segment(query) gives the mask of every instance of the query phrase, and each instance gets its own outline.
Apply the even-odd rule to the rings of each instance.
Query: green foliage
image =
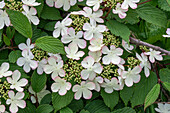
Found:
[[[21,58],[21,51],[17,50],[15,51],[11,51],[8,57],[9,57],[9,62],[12,63],[16,63],[17,60],[20,56]]]
[[[50,104],[52,101],[52,94],[51,93],[46,95],[42,98],[42,99],[40,103],[41,104]]]
[[[47,104],[45,104],[38,106],[38,108],[36,109],[36,113],[51,113],[53,111],[53,107],[51,105]]]
[[[133,109],[128,107],[124,107],[124,108],[116,110],[110,113],[136,113],[134,109],[133,111]]]
[[[44,29],[48,31],[54,31],[54,26],[55,28],[56,21],[52,21],[54,22],[50,22],[45,25]]]
[[[83,109],[84,105],[83,100],[82,99],[78,100],[74,100],[67,106],[72,109],[73,112],[78,112],[78,111]]]
[[[10,46],[11,43],[9,38],[5,35],[3,35],[3,39],[4,43],[8,46]]]
[[[166,82],[164,82],[163,85],[170,93],[170,83]]]
[[[160,92],[160,84],[156,84],[147,95],[145,100],[144,109],[145,109],[150,105],[154,103],[158,97]]]
[[[36,113],[36,108],[30,101],[26,101],[26,108],[23,109],[19,109],[18,113]]]
[[[20,12],[12,10],[7,10],[7,12],[10,18],[11,22],[16,30],[24,36],[28,38],[32,38],[32,28],[30,23],[26,16],[24,15]]]
[[[66,107],[62,109],[61,108],[60,113],[73,113],[73,111],[68,107]]]
[[[170,69],[166,68],[165,69],[161,69],[159,73],[161,81],[170,83]]]
[[[37,72],[37,70],[35,70],[31,78],[31,85],[33,90],[37,93],[39,92],[45,87],[47,79],[46,74],[44,73],[41,75],[40,76]]]
[[[41,14],[44,6],[44,0],[36,0],[36,2],[41,3],[40,5],[35,7],[37,11],[39,18]]]
[[[158,6],[162,9],[166,11],[170,11],[170,5],[168,3],[169,0],[158,0]]]

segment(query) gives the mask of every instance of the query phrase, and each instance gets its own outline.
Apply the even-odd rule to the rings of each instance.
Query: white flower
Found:
[[[137,66],[131,70],[129,67],[128,71],[123,71],[122,76],[123,79],[125,79],[125,84],[129,87],[131,87],[133,85],[133,81],[134,83],[138,83],[139,82],[141,77],[139,73],[141,72],[142,68],[139,66]]]
[[[11,104],[9,108],[9,109],[12,113],[16,113],[18,111],[18,107],[23,108],[27,107],[26,106],[26,102],[23,100],[21,99],[23,99],[25,94],[23,93],[25,92],[17,92],[15,96],[15,94],[14,91],[9,91],[8,93],[9,99],[7,99],[6,103],[7,105]]]
[[[104,25],[97,25],[95,21],[90,21],[90,25],[89,23],[85,23],[83,27],[83,30],[87,31],[84,33],[84,38],[87,40],[91,40],[93,38],[99,38],[103,39],[103,36],[102,31],[103,33],[106,29],[106,26]]]
[[[23,66],[23,68],[26,73],[30,72],[31,68],[34,70],[35,69],[39,66],[38,65],[37,61],[32,60],[34,57],[34,55],[30,52],[26,50],[24,50],[23,49],[22,54],[23,57],[18,58],[17,63],[17,65],[22,66]]]
[[[97,74],[101,74],[101,73],[103,69],[102,65],[99,63],[95,63],[93,57],[89,56],[85,57],[87,58],[84,58],[82,62],[81,63],[81,64],[85,69],[81,71],[81,75],[82,79],[86,80],[87,79],[89,78],[89,80],[93,80],[96,76],[96,72]]]
[[[102,1],[104,0],[87,0],[86,4],[89,6],[93,6],[93,10],[96,11],[100,8],[100,3],[104,2]]]
[[[117,15],[122,19],[126,17],[127,15],[128,14],[124,13],[128,11],[128,9],[123,9],[122,10],[121,5],[122,4],[118,3],[117,2],[116,9],[113,9],[113,13],[115,14],[119,14]]]
[[[63,59],[61,58],[60,54],[58,54],[48,53],[49,56],[56,57],[57,61],[57,62]]]
[[[33,23],[34,25],[38,25],[40,21],[38,17],[36,16],[37,12],[37,10],[33,7],[29,8],[27,5],[23,5],[23,10],[25,10],[21,12],[27,17],[29,21]]]
[[[129,5],[132,9],[136,9],[137,8],[137,4],[135,3],[137,3],[141,0],[124,0],[124,2],[122,4],[121,8],[124,9],[128,9],[129,7]]]
[[[140,64],[141,68],[144,68],[144,72],[146,77],[148,77],[150,74],[151,65],[148,60],[148,57],[144,55],[144,53],[141,54],[141,56],[137,53],[136,52],[136,57],[142,62]]]
[[[98,51],[100,51],[103,46],[104,46],[103,41],[102,39],[98,38],[94,38],[90,40],[90,44],[91,44],[88,48],[89,50],[93,52]]]
[[[24,89],[22,87],[26,86],[28,82],[28,80],[24,78],[20,79],[21,75],[21,73],[17,70],[15,70],[12,75],[12,78],[10,77],[7,78],[8,83],[12,84],[11,85],[10,88],[13,89],[15,89],[20,92],[24,91]]]
[[[130,50],[133,50],[134,47],[126,42],[127,41],[122,40],[122,45],[126,51],[129,51],[127,52],[131,53]]]
[[[72,19],[68,18],[69,14],[64,20],[61,21],[63,22],[58,21],[55,25],[54,29],[55,27],[55,30],[53,31],[53,35],[56,39],[57,38],[61,35],[60,34],[63,36],[68,34],[67,33],[68,27],[66,26],[70,26],[72,22]]]
[[[77,44],[76,45],[82,49],[84,49],[86,46],[86,41],[83,39],[79,39],[82,38],[83,34],[83,33],[84,32],[80,31],[76,34],[75,35],[75,30],[73,28],[69,28],[68,30],[68,34],[63,36],[61,39],[61,40],[64,44],[71,43],[69,42],[73,43]]]
[[[95,84],[92,82],[85,83],[85,81],[82,81],[80,85],[74,85],[72,89],[73,92],[77,92],[74,94],[74,98],[77,100],[79,100],[82,96],[82,94],[85,99],[90,99],[92,96],[92,92],[89,90],[94,90],[95,88]]]
[[[48,74],[52,73],[51,77],[53,78],[51,79],[55,79],[55,77],[60,76],[60,77],[64,77],[65,75],[65,71],[62,69],[63,65],[63,61],[61,60],[57,62],[57,59],[55,57],[51,57],[49,58],[48,59],[48,64],[44,67],[44,71],[47,75]]]
[[[30,6],[37,6],[41,4],[41,3],[36,2],[36,0],[22,0],[23,4]]]
[[[65,47],[65,52],[68,54],[66,56],[71,59],[75,60],[79,60],[81,56],[82,57],[83,57],[85,53],[82,51],[78,51],[78,46],[76,44],[72,43],[67,46],[69,47]]]
[[[4,0],[2,0],[0,3],[0,9],[1,9],[5,7],[5,3]]]
[[[5,77],[12,75],[12,71],[8,71],[9,69],[9,63],[4,62],[4,63],[1,64],[0,71],[0,78]]]
[[[167,35],[163,35],[163,37],[168,37],[169,39],[170,35],[170,28],[167,28],[167,32],[166,30]]]
[[[116,77],[114,77],[110,80],[109,80],[105,78],[104,80],[105,82],[101,84],[101,87],[104,87],[105,92],[107,93],[111,93],[115,90],[120,90],[120,86],[118,81]]]
[[[96,51],[94,52],[90,51],[89,50],[88,55],[93,57],[95,62],[99,62],[101,58],[102,53],[100,52],[102,51]]]
[[[117,48],[113,45],[110,46],[110,51],[107,46],[105,46],[102,48],[102,52],[103,54],[107,54],[107,55],[103,57],[102,61],[104,62],[102,63],[107,65],[111,63],[116,64],[120,64],[121,60],[122,59],[118,56],[121,56],[123,54],[123,50],[121,48]]]
[[[160,113],[170,113],[170,104],[164,103],[166,104],[158,103],[158,108],[155,108],[156,111]]]
[[[123,64],[125,64],[125,60],[121,58],[121,60],[119,64],[116,65],[121,69],[124,70],[124,68]]]
[[[55,77],[57,78],[52,79],[56,82],[52,84],[51,89],[53,92],[58,92],[60,96],[61,95],[65,95],[65,94],[68,92],[66,91],[71,89],[71,83],[67,82],[66,81],[66,80],[59,78],[61,77]]]
[[[45,65],[47,64],[47,60],[46,59],[42,59],[42,60],[38,62],[37,73],[40,75],[42,75],[44,70]]]
[[[163,60],[162,54],[161,56],[160,54],[161,52],[160,51],[156,51],[151,48],[150,49],[149,48],[150,52],[146,52],[143,54],[148,55],[149,55],[149,59],[151,62],[152,63],[156,62],[155,61],[155,59],[160,61]]]
[[[124,79],[120,76],[118,76],[119,86],[120,84],[120,90],[122,90],[124,86]]]
[[[93,81],[94,84],[95,82],[95,88],[94,91],[95,89],[98,93],[100,90],[100,84],[104,83],[103,82],[103,78],[100,76],[96,77]]]
[[[2,106],[0,101],[0,112],[1,113],[5,112],[5,106],[3,104]]]
[[[34,48],[34,44],[31,44],[31,39],[29,37],[26,42],[26,44],[24,43],[19,44],[18,46],[20,50],[25,50],[25,48],[28,52],[29,51]]]
[[[56,4],[54,3],[58,0],[46,0],[46,4],[50,7],[52,7]]]
[[[8,15],[5,10],[3,11],[4,10],[0,10],[0,29],[2,29],[5,25],[8,26],[10,25],[10,20]]]
[[[46,85],[40,92],[36,93],[34,92],[31,86],[28,88],[28,91],[32,94],[33,94],[31,97],[31,99],[32,103],[36,103],[36,98],[35,97],[36,95],[38,99],[38,103],[40,103],[42,99],[45,95],[49,94],[51,92],[48,90],[46,90]]]

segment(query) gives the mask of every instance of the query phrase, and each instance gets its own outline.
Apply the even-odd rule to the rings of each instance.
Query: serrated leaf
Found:
[[[12,63],[16,63],[17,60],[20,56],[21,58],[21,51],[19,50],[15,50],[17,51],[11,51],[8,57],[9,57],[9,62]]]
[[[52,93],[52,102],[53,106],[55,109],[57,111],[65,107],[69,104],[70,104],[73,99],[74,95],[72,91],[68,91],[64,96],[62,96],[57,93]]]
[[[148,22],[162,27],[166,27],[167,23],[167,18],[164,12],[163,12],[159,9],[151,5],[147,4],[142,4],[141,6],[140,4],[136,10],[138,14],[140,17]]]
[[[110,111],[108,107],[106,106],[102,100],[95,100],[86,105],[84,109],[89,111],[91,113],[110,113]]]
[[[50,7],[46,5],[45,4],[43,10],[41,14],[41,18],[46,19],[53,20],[57,20],[62,19],[62,18],[58,9],[53,7]]]
[[[41,99],[40,105],[43,104],[50,104],[52,101],[52,94],[51,93],[46,95]]]
[[[104,90],[101,90],[101,95],[104,101],[104,102],[106,105],[107,106],[112,110],[113,110],[113,108],[117,105],[119,100],[119,96],[118,92],[114,91],[110,94],[105,92]]]
[[[152,71],[150,75],[147,79],[145,76],[142,70],[141,77],[141,81],[137,84],[136,85],[134,89],[134,93],[130,101],[132,105],[132,107],[139,105],[144,104],[144,103],[146,96],[153,87],[157,82],[157,77],[155,73],[153,72]]]
[[[20,34],[21,33],[16,32],[14,38],[15,44],[18,45],[21,43],[25,43],[27,39],[27,38]]]
[[[156,84],[147,95],[145,101],[144,105],[144,109],[145,109],[150,105],[154,103],[158,97],[160,92],[160,84]]]
[[[40,48],[45,51],[52,53],[56,53],[65,54],[64,47],[63,43],[58,39],[51,36],[43,36],[45,37],[38,38],[35,42],[36,46]]]
[[[37,109],[36,108],[36,113],[49,113],[53,111],[53,107],[51,105],[47,104],[42,104],[44,105],[39,105]]]
[[[8,46],[10,46],[11,43],[9,38],[5,35],[3,35],[3,39],[4,43]]]
[[[40,76],[37,72],[37,70],[35,70],[32,75],[31,80],[31,85],[34,92],[38,93],[39,92],[45,87],[47,79],[46,74],[44,73],[41,75]]]
[[[166,11],[170,11],[170,6],[167,1],[168,0],[158,0],[158,6],[162,9]]]
[[[68,107],[66,107],[62,109],[61,108],[60,113],[73,113],[73,111]]]
[[[112,33],[117,36],[119,36],[125,40],[125,41],[129,42],[130,31],[128,27],[126,25],[122,24],[117,21],[113,20],[109,20],[109,22],[108,20],[106,24],[108,28],[111,32]]]
[[[13,28],[12,27],[12,31],[10,27],[7,27],[6,32],[7,37],[10,39],[12,39],[15,33],[15,29]]]
[[[67,106],[72,109],[73,112],[77,112],[82,109],[83,109],[84,105],[83,100],[82,99],[78,100],[74,100]]]
[[[36,0],[36,2],[41,3],[39,6],[35,6],[35,7],[37,11],[38,16],[40,17],[42,11],[44,6],[44,0]]]
[[[56,21],[52,22],[50,22],[45,25],[44,29],[48,31],[54,31],[54,26],[55,28]]]
[[[170,83],[170,69],[166,68],[162,69],[161,69],[159,73],[161,81]]]
[[[124,108],[116,110],[110,113],[136,113],[134,109],[128,107],[124,107]]]
[[[164,82],[163,85],[170,93],[170,83],[166,82]]]
[[[84,110],[84,109],[79,112],[81,113],[91,113],[87,110]]]
[[[22,13],[18,11],[10,10],[7,9],[7,12],[10,18],[12,24],[15,29],[24,36],[28,38],[32,38],[32,28],[30,23],[26,16],[22,14]]]

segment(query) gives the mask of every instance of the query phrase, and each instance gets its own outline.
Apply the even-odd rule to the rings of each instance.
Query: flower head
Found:
[[[52,84],[51,89],[53,92],[58,92],[60,96],[61,95],[65,95],[65,94],[68,92],[66,91],[71,89],[71,83],[67,82],[66,81],[66,80],[59,78],[61,77],[55,77],[57,78],[52,79],[56,82]]]
[[[4,0],[2,0],[0,3],[0,9],[1,9],[5,7],[5,3]]]
[[[95,85],[95,89],[93,90],[97,90],[95,91],[99,92],[101,88],[100,87],[100,86],[103,82],[103,78],[100,76],[97,77],[92,81]]]
[[[122,10],[121,5],[122,4],[118,3],[117,2],[116,9],[113,9],[113,13],[115,14],[119,14],[117,15],[122,19],[126,17],[127,15],[125,12],[129,11],[127,9],[123,9]]]
[[[10,25],[10,20],[8,15],[5,10],[3,11],[4,10],[0,10],[0,29],[2,29],[5,25],[8,26]]]
[[[82,94],[85,99],[90,99],[92,96],[92,92],[89,90],[94,90],[95,88],[95,84],[92,82],[85,83],[85,81],[82,81],[80,85],[74,85],[72,89],[73,92],[77,92],[74,94],[74,98],[77,100],[79,100],[82,96]]]
[[[24,43],[19,44],[18,46],[20,50],[25,50],[29,51],[34,48],[34,44],[31,44],[31,39],[29,37],[26,42],[26,44]]]
[[[37,72],[39,75],[43,74],[45,65],[47,64],[47,60],[46,59],[42,59],[42,60],[38,62]]]
[[[129,51],[135,49],[134,48],[133,46],[128,44],[126,41],[122,40],[122,45],[126,51],[128,51],[130,54],[131,52]]]
[[[96,11],[100,8],[100,3],[104,2],[102,1],[104,0],[87,0],[86,4],[89,6],[93,6],[93,10]]]
[[[0,112],[0,113],[3,112],[1,113],[5,112],[5,106],[3,104],[2,106],[0,101]]]
[[[122,4],[121,8],[124,9],[128,9],[129,7],[129,5],[132,9],[136,9],[137,8],[137,4],[135,3],[137,3],[141,0],[124,0],[124,2]]]
[[[156,111],[160,113],[169,113],[170,111],[170,104],[164,103],[166,104],[158,103],[158,108],[155,108]]]
[[[13,113],[17,113],[18,109],[18,107],[23,108],[27,107],[26,106],[26,102],[23,100],[21,99],[23,99],[25,94],[23,93],[25,92],[17,92],[15,96],[15,94],[14,91],[9,91],[8,93],[9,99],[7,99],[6,103],[7,105],[11,104],[9,108],[9,110]]]
[[[5,77],[12,75],[12,71],[8,71],[9,67],[9,63],[5,63],[5,62],[1,64],[0,71],[0,78]]]
[[[23,3],[28,6],[37,6],[41,4],[41,3],[36,2],[36,0],[22,0]]]
[[[163,37],[168,37],[169,39],[170,35],[170,28],[168,28],[166,32],[167,34],[168,35],[163,35]]]
[[[89,50],[93,52],[98,51],[100,51],[103,46],[104,46],[103,41],[102,39],[98,38],[94,38],[90,40],[90,44],[91,44],[88,48]]]
[[[28,80],[24,78],[20,79],[21,75],[21,73],[17,70],[16,69],[13,73],[12,77],[8,77],[7,79],[8,83],[12,84],[11,85],[10,88],[12,89],[16,89],[17,91],[22,92],[24,89],[22,87],[26,86],[28,82]]]
[[[95,62],[99,62],[101,58],[102,53],[100,52],[102,51],[94,51],[96,52],[89,51],[88,55],[93,57]]]
[[[46,0],[46,4],[50,7],[52,7],[56,4],[54,3],[58,0]]]

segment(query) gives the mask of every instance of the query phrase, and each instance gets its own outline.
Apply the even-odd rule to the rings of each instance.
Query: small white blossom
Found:
[[[131,70],[129,67],[128,71],[123,71],[122,76],[123,79],[125,79],[125,84],[129,87],[131,87],[133,85],[133,81],[134,83],[138,83],[139,82],[141,77],[139,73],[141,72],[142,68],[139,66],[137,66]]]
[[[25,48],[28,52],[29,51],[34,48],[34,44],[31,44],[31,39],[29,37],[26,42],[26,44],[24,43],[19,44],[18,46],[20,50],[25,50]]]
[[[170,104],[164,103],[166,104],[158,103],[158,108],[155,108],[156,111],[160,113],[170,113]]]
[[[123,54],[123,50],[121,48],[117,48],[113,45],[110,46],[110,51],[107,46],[104,46],[102,49],[102,53],[104,54],[108,54],[104,56],[102,60],[104,65],[105,63],[107,65],[111,63],[116,64],[120,64],[121,60],[122,59],[118,56],[121,56]]]
[[[94,51],[96,52],[89,51],[88,55],[93,57],[95,62],[99,62],[101,59],[102,52],[100,51]]]
[[[47,63],[47,60],[46,59],[42,59],[42,60],[38,62],[37,73],[40,75],[42,75],[44,71],[44,68]]]
[[[81,71],[81,75],[82,79],[86,80],[87,79],[89,78],[89,80],[93,80],[96,76],[96,72],[97,74],[101,74],[101,73],[103,69],[102,65],[99,63],[95,63],[94,59],[92,58],[94,57],[88,56],[85,58],[84,58],[82,62],[81,63],[81,64],[85,69]]]
[[[5,10],[3,11],[4,10],[0,10],[0,29],[4,29],[3,28],[5,25],[8,26],[10,25],[10,20],[8,15]]]
[[[69,14],[65,19],[62,20],[62,22],[58,21],[55,25],[55,28],[54,26],[55,30],[53,31],[53,35],[56,39],[57,38],[60,36],[61,33],[62,36],[67,35],[68,26],[70,26],[72,22],[72,19],[68,18]]]
[[[161,52],[160,51],[156,51],[151,48],[150,49],[149,48],[150,52],[146,52],[143,54],[148,55],[149,55],[149,59],[151,63],[154,63],[155,61],[155,59],[160,61],[163,60],[162,54],[161,56],[160,54]]]
[[[84,38],[87,40],[91,40],[93,38],[98,38],[103,39],[103,35],[102,32],[106,31],[106,26],[104,25],[97,25],[95,21],[90,21],[90,25],[89,23],[85,23],[83,27],[83,30],[87,31],[84,33]]]
[[[69,42],[73,43],[77,44],[76,45],[82,49],[84,49],[86,46],[86,41],[83,39],[79,39],[82,38],[83,34],[83,32],[81,31],[77,32],[77,34],[76,34],[74,29],[73,28],[69,28],[68,30],[68,34],[63,36],[61,39],[61,40],[64,44],[71,43]]]
[[[144,55],[144,53],[141,54],[141,56],[137,53],[136,52],[136,57],[142,62],[140,64],[141,68],[144,68],[144,72],[146,77],[148,77],[150,74],[151,65],[148,60],[148,57]]]
[[[122,90],[124,86],[125,83],[123,78],[120,76],[118,76],[119,86],[120,84],[120,90]]]
[[[11,104],[9,108],[10,112],[15,113],[17,113],[18,109],[18,107],[23,108],[27,107],[26,106],[26,102],[23,100],[21,99],[23,99],[25,95],[24,92],[17,92],[15,96],[15,94],[14,91],[9,91],[8,93],[9,99],[7,99],[6,103],[7,105]]]
[[[10,77],[7,78],[8,83],[12,84],[11,85],[10,88],[13,89],[15,89],[20,92],[24,91],[24,89],[22,87],[26,86],[28,82],[28,80],[24,78],[20,79],[21,75],[21,73],[17,70],[15,70],[12,75],[12,78]]]
[[[94,90],[95,88],[95,84],[92,82],[85,83],[85,81],[82,81],[80,85],[74,85],[72,89],[73,92],[77,92],[74,94],[74,98],[77,100],[79,100],[82,96],[82,94],[85,99],[90,99],[92,96],[92,92],[89,90]]]
[[[49,58],[48,59],[48,63],[44,68],[44,72],[47,74],[51,74],[52,73],[52,75],[51,75],[52,79],[56,78],[57,76],[64,77],[65,75],[65,71],[62,69],[63,65],[63,61],[61,60],[57,62],[57,59],[55,57],[51,57]]]
[[[9,69],[9,63],[4,62],[4,63],[1,64],[0,71],[0,78],[5,77],[12,75],[12,71],[8,71]]]
[[[83,57],[85,53],[82,51],[78,51],[78,46],[76,44],[72,43],[67,46],[69,47],[65,47],[65,52],[68,54],[66,56],[71,59],[75,60],[79,60],[81,56],[82,57]]]
[[[56,4],[54,3],[58,0],[46,0],[46,4],[50,7],[52,7]]]
[[[36,2],[36,0],[22,0],[23,4],[24,4],[28,6],[37,6],[41,4],[41,3]]]
[[[117,15],[122,19],[126,17],[127,15],[128,14],[124,13],[128,11],[128,9],[123,9],[122,10],[121,5],[122,4],[118,3],[117,2],[116,9],[113,9],[113,13],[115,14],[119,14]]]
[[[31,54],[33,53],[26,50],[24,50],[23,49],[22,54],[23,57],[18,58],[17,63],[17,65],[22,66],[23,66],[23,68],[26,73],[30,72],[31,68],[34,70],[35,69],[39,66],[38,65],[37,61],[33,60],[34,56],[35,55]]]
[[[93,10],[96,11],[100,8],[100,3],[104,2],[102,1],[104,0],[87,0],[86,4],[89,6],[93,6]]]
[[[163,37],[167,37],[170,38],[170,28],[168,28],[166,32],[167,34],[168,35],[163,35]]]
[[[0,9],[1,9],[5,7],[5,3],[4,0],[2,0],[0,3]]]
[[[121,69],[124,70],[124,68],[123,64],[125,64],[125,60],[121,58],[121,60],[119,64],[116,65]]]
[[[114,77],[110,80],[109,80],[105,78],[104,81],[106,81],[102,83],[101,86],[102,88],[103,86],[106,93],[111,93],[115,90],[120,90],[120,86],[118,81],[116,77]]]
[[[90,40],[90,44],[91,44],[88,48],[89,50],[93,52],[98,51],[100,51],[103,46],[104,46],[103,41],[102,39],[98,38],[94,38]]]
[[[1,113],[5,112],[5,106],[3,104],[2,106],[0,101],[0,112]]]
[[[100,84],[104,83],[103,82],[103,78],[100,76],[97,77],[91,82],[95,83],[95,89],[93,90],[97,90],[95,91],[99,92],[101,88],[100,89]]]
[[[57,61],[57,62],[61,60],[62,60],[61,55],[59,54],[48,53],[49,56],[52,57],[56,57]]]
[[[134,47],[126,42],[127,41],[122,40],[122,45],[126,51],[128,51],[130,54],[131,52],[129,51],[135,49],[134,48]]]
[[[124,9],[128,9],[129,7],[129,5],[132,9],[136,9],[137,8],[137,4],[135,4],[141,1],[139,0],[124,0],[124,2],[122,4],[121,8]]]
[[[38,17],[36,16],[37,12],[37,10],[33,7],[29,8],[27,5],[23,5],[23,10],[25,10],[21,12],[27,17],[29,21],[33,23],[34,25],[38,25],[40,21]]]
[[[66,80],[59,78],[61,77],[55,77],[57,78],[52,79],[56,82],[52,84],[51,89],[53,92],[58,92],[60,96],[61,95],[65,95],[65,94],[68,92],[66,91],[71,89],[71,83],[67,82],[66,81]]]

